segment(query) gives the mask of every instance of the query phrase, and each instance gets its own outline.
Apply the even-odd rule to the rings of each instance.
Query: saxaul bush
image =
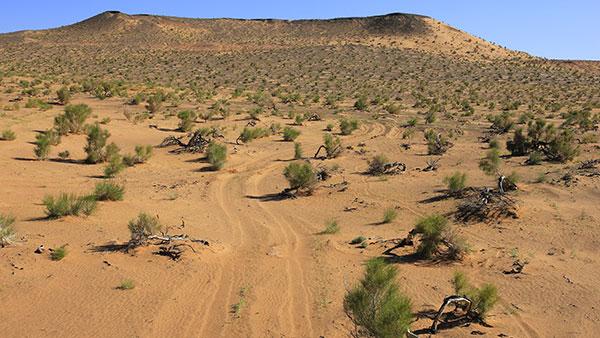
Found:
[[[374,258],[366,262],[366,271],[360,282],[345,294],[343,305],[344,310],[356,327],[355,336],[390,338],[404,337],[408,331],[413,318],[411,300],[401,292],[396,281],[397,272],[394,266],[388,264],[381,258]]]
[[[98,123],[89,126],[87,134],[87,144],[84,149],[87,155],[85,162],[92,164],[103,162],[107,159],[107,155],[105,147],[110,134],[107,130],[102,129]]]
[[[283,131],[283,140],[288,142],[292,142],[293,141],[299,136],[301,132],[298,130],[294,128],[287,126],[289,127],[285,127]]]
[[[197,116],[195,112],[190,110],[186,110],[179,112],[177,116],[180,120],[179,125],[178,127],[179,131],[185,132],[189,132],[192,128],[195,120],[196,120]]]
[[[457,195],[461,193],[465,189],[466,185],[467,177],[466,173],[457,171],[451,175],[444,178],[443,182],[447,184],[447,190],[450,195]]]
[[[340,130],[342,135],[351,135],[354,130],[358,129],[359,122],[355,119],[341,119],[339,123],[340,123]]]
[[[290,189],[295,190],[299,193],[311,194],[312,193],[317,182],[316,175],[313,166],[308,162],[292,162],[285,168],[283,173],[285,177],[288,181],[290,186]]]
[[[227,147],[223,144],[218,143],[214,141],[211,141],[208,146],[206,151],[207,161],[211,164],[211,168],[216,171],[221,170],[224,166],[226,161],[227,155]]]
[[[91,195],[87,196],[77,196],[73,194],[62,193],[57,196],[46,195],[42,201],[46,208],[46,215],[52,219],[68,216],[91,215],[96,208],[97,205],[95,196]]]
[[[85,128],[85,122],[90,115],[92,111],[90,107],[85,104],[78,104],[76,105],[66,105],[64,113],[55,117],[54,124],[54,128],[58,133],[60,135],[75,134],[79,134],[83,132]]]
[[[158,218],[145,213],[140,213],[136,219],[131,220],[128,224],[128,228],[130,232],[131,238],[130,236],[129,246],[134,247],[141,246],[147,244],[149,237],[157,233],[163,228]]]
[[[465,274],[457,271],[453,276],[452,283],[456,294],[467,297],[473,302],[471,311],[473,312],[478,319],[484,320],[489,312],[498,301],[498,292],[496,286],[488,283],[483,285],[479,288],[472,286]]]

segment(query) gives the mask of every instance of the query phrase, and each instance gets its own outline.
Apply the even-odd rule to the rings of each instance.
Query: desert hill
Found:
[[[53,45],[69,46],[74,45],[119,46],[134,48],[152,48],[210,50],[268,49],[273,48],[339,44],[348,43],[385,46],[419,50],[439,54],[494,58],[514,57],[522,54],[499,47],[428,17],[418,15],[394,13],[386,15],[358,18],[342,18],[323,20],[230,19],[195,19],[145,15],[130,15],[119,12],[109,11],[71,25],[55,29],[36,31],[23,31],[0,36],[0,45],[6,48],[19,44],[44,46]]]

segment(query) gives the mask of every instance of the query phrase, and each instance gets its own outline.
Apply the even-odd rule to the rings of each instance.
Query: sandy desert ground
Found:
[[[600,253],[600,175],[583,175],[577,169],[582,161],[600,158],[598,140],[579,145],[580,153],[573,161],[562,163],[544,161],[536,166],[523,165],[528,156],[509,156],[505,144],[514,132],[496,135],[501,146],[502,172],[519,174],[518,190],[510,194],[518,203],[518,217],[463,223],[453,217],[460,200],[446,196],[444,178],[458,171],[466,173],[468,187],[496,187],[496,177],[484,175],[477,164],[490,148],[478,138],[490,133],[486,114],[500,114],[498,107],[478,106],[474,116],[439,114],[436,122],[423,123],[424,110],[404,101],[401,111],[391,114],[380,111],[369,113],[353,109],[354,99],[346,97],[335,110],[311,103],[285,104],[276,99],[277,112],[263,111],[257,127],[295,125],[286,112],[319,113],[322,121],[306,121],[297,128],[305,159],[315,166],[330,168],[331,178],[319,183],[313,195],[282,199],[279,193],[289,186],[282,172],[294,159],[294,142],[284,142],[280,133],[236,145],[236,138],[251,119],[248,114],[256,105],[224,88],[204,102],[180,101],[166,104],[162,112],[136,122],[126,117],[146,112],[145,104],[131,105],[125,101],[146,87],[131,85],[122,97],[111,97],[101,100],[86,92],[73,93],[70,104],[88,104],[93,113],[86,123],[100,122],[123,153],[133,152],[135,145],[153,145],[153,155],[147,162],[126,169],[112,180],[126,187],[123,201],[101,202],[91,216],[50,219],[45,215],[44,196],[66,193],[87,194],[102,181],[104,164],[84,164],[86,134],[63,136],[60,144],[52,148],[47,160],[37,160],[33,152],[36,135],[53,127],[54,118],[65,110],[63,105],[51,104],[47,110],[24,107],[28,99],[12,90],[23,77],[5,76],[0,87],[0,131],[10,129],[16,133],[16,140],[0,142],[0,213],[16,217],[14,243],[0,250],[0,336],[10,337],[348,337],[354,327],[343,311],[344,294],[363,276],[365,260],[382,256],[397,269],[399,289],[411,298],[414,314],[435,310],[453,290],[450,280],[455,271],[464,271],[474,284],[494,283],[501,298],[486,318],[487,327],[476,323],[439,330],[438,337],[461,337],[480,334],[498,337],[593,337],[600,329]],[[223,98],[227,100],[230,117],[193,121],[193,129],[216,126],[222,130],[228,155],[224,169],[213,172],[202,153],[172,154],[173,147],[157,147],[168,135],[185,136],[178,128],[177,112],[188,108],[201,113]],[[459,261],[421,259],[414,254],[417,243],[385,252],[406,236],[420,218],[433,214],[446,215],[457,232],[468,242],[472,250]],[[209,245],[193,243],[178,261],[156,254],[158,246],[143,246],[127,253],[117,249],[131,239],[127,224],[141,212],[157,216],[170,232],[208,241]],[[334,124],[333,134],[339,135],[339,118],[358,118],[359,126],[351,135],[340,135],[345,151],[335,159],[315,159],[311,157],[320,145],[328,123]],[[405,163],[408,170],[398,175],[373,176],[366,174],[369,160],[382,153],[390,160]],[[429,155],[423,131],[430,129],[453,131],[452,146],[444,155]],[[68,254],[60,261],[51,260],[47,249],[66,245]],[[410,329],[425,334],[432,320],[419,316]],[[45,101],[52,102],[61,84],[50,80]],[[321,234],[328,220],[336,220],[340,228],[335,234]],[[385,209],[394,208],[399,216],[389,223],[381,223]],[[507,275],[516,260],[527,263],[521,273]],[[439,159],[439,170],[423,171],[429,159]],[[127,279],[136,285],[131,291],[117,288]],[[357,235],[367,238],[363,246],[349,243]],[[557,125],[565,121],[557,114],[545,114]],[[57,153],[69,150],[70,160],[61,160]],[[515,117],[529,110],[524,105],[514,110]],[[413,138],[402,138],[407,129],[415,129]],[[33,253],[40,244],[48,248],[41,254]],[[416,117],[419,121],[413,128],[405,122]],[[589,110],[598,117],[600,106]]]

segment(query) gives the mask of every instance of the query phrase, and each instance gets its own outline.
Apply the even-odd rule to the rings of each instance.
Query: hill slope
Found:
[[[504,58],[517,56],[522,54],[499,47],[428,17],[416,15],[395,13],[386,15],[360,18],[344,18],[324,20],[286,20],[264,19],[249,20],[233,19],[195,19],[142,15],[129,15],[118,12],[105,12],[78,23],[60,28],[38,31],[25,31],[0,35],[0,46],[5,48],[21,44],[32,46],[66,45],[125,46],[133,48],[158,48],[204,50],[250,50],[305,46],[340,44],[350,43],[412,49],[438,54],[468,56],[475,58]]]

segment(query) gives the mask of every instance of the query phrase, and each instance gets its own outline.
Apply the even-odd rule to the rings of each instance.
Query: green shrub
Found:
[[[380,155],[375,155],[372,160],[368,163],[369,167],[367,172],[372,175],[377,175],[375,176],[383,175],[385,172],[385,164],[388,163],[388,159],[385,155],[379,154]]]
[[[417,249],[417,253],[424,258],[431,258],[436,252],[443,239],[443,235],[447,228],[448,222],[446,218],[440,215],[432,215],[427,217],[420,219],[415,226],[415,232],[421,235],[421,242]]]
[[[46,214],[48,217],[53,219],[68,216],[91,215],[96,208],[96,201],[95,196],[78,196],[71,194],[62,193],[55,197],[49,195],[43,198],[43,203],[46,207]]]
[[[12,243],[15,236],[15,232],[13,226],[15,219],[14,217],[8,215],[0,214],[0,247],[4,247],[9,245]]]
[[[64,105],[69,103],[71,99],[71,94],[70,90],[66,87],[62,87],[57,91],[57,95],[58,101],[60,104]]]
[[[491,284],[484,284],[481,288],[477,288],[471,285],[463,272],[455,272],[452,283],[456,294],[467,297],[473,302],[471,311],[476,314],[478,318],[484,319],[488,313],[498,301],[498,295],[497,288]]]
[[[444,183],[447,184],[448,190],[450,194],[454,195],[460,193],[465,188],[466,184],[467,177],[466,173],[456,172],[450,176],[445,177],[444,179]]]
[[[367,109],[368,108],[367,103],[367,101],[365,97],[361,97],[355,102],[354,107],[355,109],[363,111]]]
[[[396,219],[397,215],[397,212],[395,208],[389,208],[384,211],[383,219],[382,223],[385,224],[391,223],[392,222]]]
[[[424,136],[427,143],[428,149],[428,155],[439,155],[443,154],[450,148],[451,144],[449,140],[445,136],[440,133],[438,133],[431,129],[429,129],[424,132]]]
[[[340,138],[331,134],[328,133],[324,135],[324,147],[326,151],[327,158],[334,158],[340,155],[343,149],[342,146],[342,142]]]
[[[95,185],[95,189],[93,195],[97,201],[119,201],[123,200],[124,192],[124,186],[118,184],[113,182],[101,182]]]
[[[207,160],[211,165],[213,170],[218,170],[222,169],[226,161],[227,153],[227,148],[224,144],[220,144],[213,141],[211,141],[207,148]]]
[[[300,134],[301,132],[298,130],[288,126],[289,127],[285,127],[283,131],[283,140],[286,141],[290,142],[295,140]]]
[[[324,235],[325,234],[334,234],[338,232],[339,232],[340,228],[336,220],[330,220],[326,222],[324,230],[319,233],[320,234]]]
[[[159,232],[162,227],[157,217],[151,216],[145,213],[140,213],[136,219],[130,221],[128,225],[131,234],[130,245],[135,246],[145,245],[147,242],[149,237]]]
[[[298,160],[303,158],[303,152],[302,147],[300,143],[294,143],[294,159]]]
[[[492,124],[491,129],[501,134],[506,133],[514,126],[514,122],[512,119],[512,114],[508,112],[502,112],[501,114],[493,116],[489,119]]]
[[[245,127],[242,132],[238,138],[240,140],[244,143],[247,143],[255,139],[265,137],[268,135],[268,131],[264,128],[258,127]]]
[[[349,244],[355,245],[360,244],[366,241],[366,238],[363,236],[359,236],[357,237],[356,237],[349,242]]]
[[[414,127],[416,126],[418,122],[417,118],[411,118],[405,123],[405,127]]]
[[[125,280],[123,280],[117,288],[117,289],[122,290],[131,290],[135,288],[135,284],[133,280],[127,279]]]
[[[317,182],[315,173],[312,165],[308,162],[300,163],[302,162],[293,162],[288,165],[284,170],[283,174],[288,181],[291,189],[306,192],[310,194],[313,190]]]
[[[0,140],[7,141],[11,141],[16,139],[16,133],[10,129],[4,129],[0,135]]]
[[[87,144],[84,149],[87,155],[85,162],[93,164],[105,161],[107,158],[106,150],[105,148],[107,141],[111,134],[106,130],[101,129],[98,123],[89,126],[87,136]]]
[[[90,116],[92,111],[90,107],[85,104],[78,104],[76,105],[66,105],[64,113],[56,117],[54,121],[54,127],[57,132],[61,135],[66,135],[70,133],[78,134],[84,131],[85,121]]]
[[[180,120],[179,125],[179,130],[183,132],[187,132],[191,130],[193,126],[194,122],[197,117],[196,113],[192,111],[188,110],[185,110],[178,113],[178,115],[177,115]]]
[[[123,157],[117,154],[109,157],[108,163],[104,169],[104,176],[107,178],[114,178],[114,177],[125,169],[126,165],[124,162]]]
[[[356,336],[387,338],[393,338],[404,337],[407,332],[412,321],[411,300],[400,292],[396,283],[396,269],[391,265],[386,264],[382,258],[374,258],[366,262],[366,272],[360,283],[349,291],[344,298],[344,310],[357,328]]]
[[[165,94],[161,92],[157,92],[148,98],[146,108],[150,114],[155,114],[161,111],[163,102],[166,100]]]
[[[359,122],[355,119],[341,119],[340,122],[340,126],[341,134],[344,135],[350,135],[354,130],[358,129]]]
[[[34,152],[35,155],[38,160],[43,160],[47,159],[50,151],[51,146],[50,141],[49,135],[45,133],[38,133],[36,136]]]
[[[501,163],[501,159],[500,158],[498,149],[492,148],[487,152],[486,157],[480,160],[479,164],[479,168],[486,174],[492,176],[498,174]]]
[[[68,252],[65,245],[62,246],[57,248],[56,248],[51,251],[50,256],[51,260],[55,261],[59,261],[65,258]]]
[[[141,164],[146,162],[152,157],[153,153],[153,147],[150,145],[135,145],[135,155],[128,154],[123,156],[123,163],[127,166],[132,167],[137,164]]]
[[[295,116],[295,120],[294,124],[298,126],[302,126],[302,125],[306,118],[302,114],[298,114]]]
[[[37,108],[44,111],[47,110],[51,109],[52,106],[46,102],[43,101],[39,99],[34,98],[30,98],[27,103],[26,102],[25,108]]]
[[[569,130],[564,130],[552,139],[549,143],[545,153],[548,159],[548,160],[557,162],[564,163],[568,161],[572,161],[579,153],[579,147],[575,143],[575,137],[573,131]]]

